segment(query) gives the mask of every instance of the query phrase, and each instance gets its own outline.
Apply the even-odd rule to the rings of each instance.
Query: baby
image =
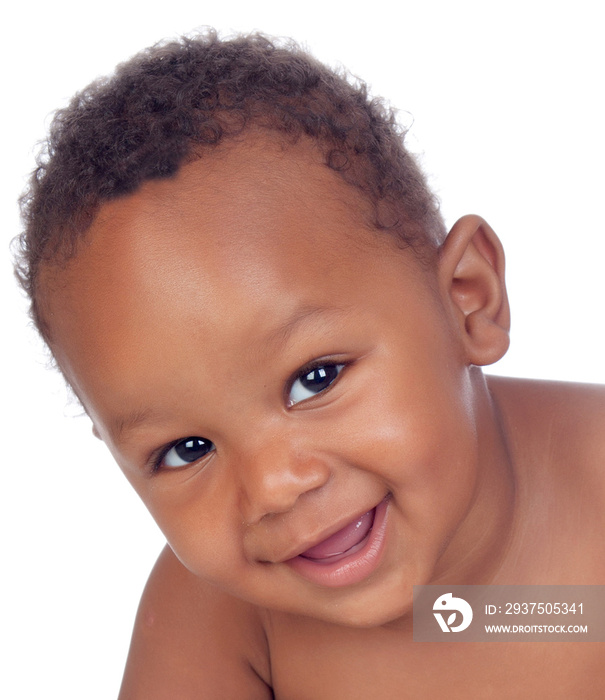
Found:
[[[161,528],[168,542],[143,593],[120,697],[124,700],[406,698],[596,698],[605,696],[602,645],[544,643],[466,644],[413,642],[413,586],[431,584],[604,584],[605,564],[601,555],[605,521],[605,391],[599,387],[484,377],[481,367],[497,361],[507,351],[509,318],[501,243],[483,218],[466,215],[446,233],[435,202],[388,109],[293,46],[276,46],[260,35],[223,41],[209,33],[154,47],[119,67],[114,77],[93,84],[55,117],[48,147],[22,204],[25,222],[17,274],[32,299],[32,315],[64,375],[92,420],[95,435],[103,440]]]

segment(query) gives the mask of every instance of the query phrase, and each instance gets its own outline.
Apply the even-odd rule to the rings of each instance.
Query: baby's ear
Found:
[[[497,361],[506,353],[509,343],[510,315],[504,279],[504,255],[502,245],[491,227],[481,217],[470,215],[462,218],[454,225],[440,250],[439,267],[440,282],[443,291],[450,299],[459,323],[469,363],[477,365],[488,365]]]

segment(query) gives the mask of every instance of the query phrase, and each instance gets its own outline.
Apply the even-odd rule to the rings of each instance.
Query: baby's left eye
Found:
[[[289,405],[291,406],[318,394],[328,388],[336,379],[344,367],[344,364],[325,364],[317,366],[301,375],[294,382],[290,390],[289,397]]]

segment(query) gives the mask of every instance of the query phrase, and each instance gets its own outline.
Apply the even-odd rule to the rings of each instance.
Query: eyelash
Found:
[[[343,362],[338,362],[324,358],[321,358],[310,363],[297,373],[289,384],[286,393],[286,403],[288,407],[292,407],[324,392],[333,386],[335,382],[339,379],[340,375],[347,365]],[[295,401],[290,398],[297,382],[300,382],[303,378],[307,378],[314,372],[318,370],[324,370],[323,378],[329,377],[325,371],[329,368],[336,370],[336,373],[326,386],[320,389],[316,393],[312,393],[311,390],[303,386],[302,389],[308,391],[310,395]]]
[[[348,363],[331,361],[324,358],[311,362],[298,372],[288,384],[285,394],[287,407],[292,407],[326,391],[338,380]],[[213,442],[200,436],[189,436],[174,441],[163,447],[157,452],[152,455],[149,461],[150,471],[154,474],[164,470],[175,471],[195,463],[204,458],[216,449]],[[172,466],[164,464],[167,456],[173,448],[194,440],[207,443],[211,446],[200,458],[184,464]],[[293,390],[297,383],[318,370],[324,370],[323,378],[330,377],[325,371],[329,368],[335,369],[336,373],[326,386],[313,394],[309,388],[303,386],[301,390],[306,391],[311,395],[299,399],[295,401],[291,398]]]
[[[159,452],[154,453],[149,460],[150,469],[153,474],[164,470],[175,471],[195,463],[202,459],[215,450],[214,443],[206,438],[199,436],[190,436],[176,440],[161,448]],[[199,458],[181,465],[176,465],[172,466],[164,464],[167,456],[173,448],[191,441],[207,442],[210,446],[208,450]]]

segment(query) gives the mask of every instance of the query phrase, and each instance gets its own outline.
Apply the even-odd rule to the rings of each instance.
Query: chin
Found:
[[[369,629],[387,626],[396,622],[403,622],[406,618],[411,620],[412,614],[412,601],[410,600],[404,605],[401,604],[388,606],[381,604],[374,607],[366,606],[359,608],[356,606],[350,609],[338,610],[337,614],[326,616],[325,621],[348,627],[360,629]]]
[[[386,589],[382,587],[369,590],[357,595],[345,596],[339,600],[335,600],[323,604],[320,609],[316,604],[313,610],[309,608],[305,614],[323,621],[343,626],[362,629],[376,628],[412,618],[413,598],[413,587],[407,582],[398,584]]]

